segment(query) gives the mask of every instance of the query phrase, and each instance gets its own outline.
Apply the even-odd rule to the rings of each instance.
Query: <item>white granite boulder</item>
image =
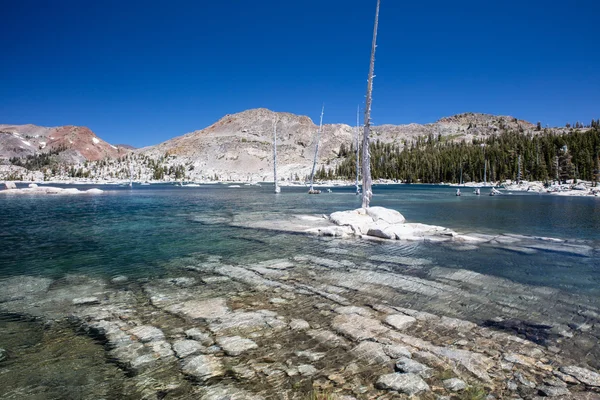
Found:
[[[370,207],[366,209],[367,214],[368,214],[376,224],[382,221],[391,225],[400,224],[404,224],[405,220],[404,216],[400,213],[398,211],[382,207],[376,207]]]
[[[341,211],[332,213],[330,216],[330,220],[335,224],[341,226],[347,226],[351,227],[354,234],[367,234],[368,231],[373,224],[373,219],[366,213],[364,209],[356,209],[358,210]]]

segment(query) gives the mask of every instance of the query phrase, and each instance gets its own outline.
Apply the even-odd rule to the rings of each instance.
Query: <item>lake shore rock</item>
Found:
[[[26,194],[35,195],[69,195],[92,194],[100,194],[104,192],[103,190],[95,188],[85,190],[81,190],[74,188],[62,188],[50,186],[39,186],[36,184],[31,184],[26,188],[16,188],[16,185],[12,182],[6,182],[5,185],[6,189],[0,191],[0,194],[15,195],[28,195]]]
[[[322,257],[326,252],[248,263],[226,263],[220,259],[187,260],[165,277],[113,285],[100,279],[80,275],[57,279],[21,276],[0,280],[0,312],[39,320],[49,326],[65,318],[74,331],[90,338],[90,346],[103,346],[107,361],[124,371],[138,398],[158,398],[171,390],[183,398],[272,398],[275,394],[300,399],[311,393],[333,393],[336,398],[388,398],[393,395],[429,398],[450,398],[472,390],[499,398],[509,393],[520,398],[551,397],[591,398],[600,394],[600,377],[593,359],[570,355],[579,346],[593,353],[593,339],[598,337],[595,309],[549,288],[532,287],[473,272],[431,265],[425,258],[371,256],[365,264],[337,253],[335,258]],[[206,276],[228,278],[205,281]],[[524,317],[535,318],[537,322],[523,322]]]

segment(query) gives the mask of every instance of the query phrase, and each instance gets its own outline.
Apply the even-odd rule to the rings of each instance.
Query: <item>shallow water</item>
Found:
[[[352,303],[363,306],[374,301],[466,319],[481,324],[500,316],[518,321],[525,320],[557,326],[551,331],[528,333],[535,340],[556,340],[566,356],[586,362],[598,369],[600,352],[596,328],[567,342],[559,334],[569,323],[598,325],[600,305],[600,199],[555,197],[548,195],[515,194],[491,197],[466,193],[456,198],[453,187],[416,185],[376,186],[372,204],[397,209],[410,221],[446,226],[459,232],[498,236],[497,240],[475,246],[452,242],[442,243],[334,239],[278,231],[275,221],[272,229],[241,228],[247,221],[284,220],[295,214],[319,215],[360,207],[361,199],[349,188],[334,188],[332,192],[310,197],[304,188],[282,188],[282,194],[274,195],[269,185],[234,188],[219,184],[190,188],[162,185],[125,187],[103,186],[104,194],[72,196],[0,196],[0,285],[25,276],[50,277],[47,299],[42,291],[32,304],[10,300],[20,295],[0,293],[0,349],[8,349],[8,359],[0,362],[0,398],[20,399],[73,398],[138,398],[149,389],[153,399],[171,393],[167,398],[198,398],[203,387],[181,377],[179,364],[170,362],[147,374],[132,376],[112,359],[105,344],[81,333],[82,319],[74,317],[73,298],[91,295],[86,290],[102,292],[101,307],[125,307],[125,321],[131,311],[134,321],[160,327],[172,343],[191,322],[164,312],[152,299],[152,287],[158,287],[170,296],[196,289],[194,296],[226,297],[232,307],[244,309],[269,306],[270,296],[282,296],[233,279],[230,283],[174,287],[170,278],[186,277],[196,282],[215,273],[203,268],[215,260],[224,265],[254,267],[257,262],[275,259],[295,260],[292,282],[344,294]],[[328,312],[315,308],[324,298],[299,296],[297,301],[281,308],[271,305],[283,318],[303,318],[318,325],[329,323]],[[286,360],[290,356],[276,349],[311,348],[305,337],[286,333],[263,339],[259,349]],[[240,385],[257,392],[267,391],[267,398],[275,398],[270,381],[232,382],[226,376],[222,383]],[[350,362],[348,354],[332,350],[320,367],[328,369]],[[311,381],[295,381],[302,386],[283,386],[305,399],[311,388]],[[108,283],[117,274],[129,277],[126,283]],[[437,335],[434,330],[424,329],[419,335]],[[176,391],[166,390],[172,382]],[[369,372],[365,381],[374,380]]]
[[[226,185],[206,185],[196,188],[182,188],[171,185],[154,185],[129,188],[104,186],[105,194],[89,196],[0,196],[0,277],[27,274],[58,278],[68,273],[82,273],[108,277],[120,274],[136,277],[163,276],[169,263],[193,253],[212,254],[247,262],[319,251],[324,240],[314,237],[228,226],[234,218],[272,218],[292,214],[328,214],[334,211],[360,207],[360,197],[353,194],[353,188],[334,188],[333,192],[309,197],[304,188],[283,188],[281,194],[273,195],[270,185],[230,188]],[[600,201],[596,198],[576,198],[522,193],[502,196],[475,196],[465,189],[463,196],[455,197],[453,188],[427,185],[376,186],[373,204],[396,209],[405,215],[408,221],[440,225],[465,233],[508,234],[560,238],[578,247],[572,253],[547,241],[531,243],[534,248],[527,254],[512,251],[510,246],[480,246],[477,250],[459,251],[461,247],[428,243],[398,243],[388,244],[342,241],[338,244],[354,257],[365,259],[374,254],[385,254],[428,258],[436,265],[453,268],[462,268],[506,278],[520,283],[555,287],[567,291],[600,296]]]

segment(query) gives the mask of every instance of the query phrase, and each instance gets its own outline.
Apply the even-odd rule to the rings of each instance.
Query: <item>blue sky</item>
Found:
[[[324,102],[326,123],[354,123],[357,103],[364,104],[375,4],[375,0],[355,0],[249,1],[245,0],[197,1],[58,1],[0,0],[2,23],[0,39],[0,123],[20,124],[29,123],[47,126],[84,125],[109,142],[146,146],[210,125],[224,115],[259,107],[308,115],[316,122]],[[483,1],[420,1],[382,0],[372,115],[375,124],[425,123],[462,112],[480,112],[509,115],[552,126],[600,118],[600,2],[596,0],[550,1],[527,0]]]

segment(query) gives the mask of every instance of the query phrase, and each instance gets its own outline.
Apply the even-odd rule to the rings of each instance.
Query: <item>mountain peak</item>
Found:
[[[127,154],[127,150],[118,148],[102,140],[88,127],[71,125],[55,127],[43,127],[30,124],[24,125],[0,125],[0,157],[10,158],[47,153],[53,151],[63,152],[69,149],[69,160],[74,161],[94,161],[106,158],[115,158]]]

